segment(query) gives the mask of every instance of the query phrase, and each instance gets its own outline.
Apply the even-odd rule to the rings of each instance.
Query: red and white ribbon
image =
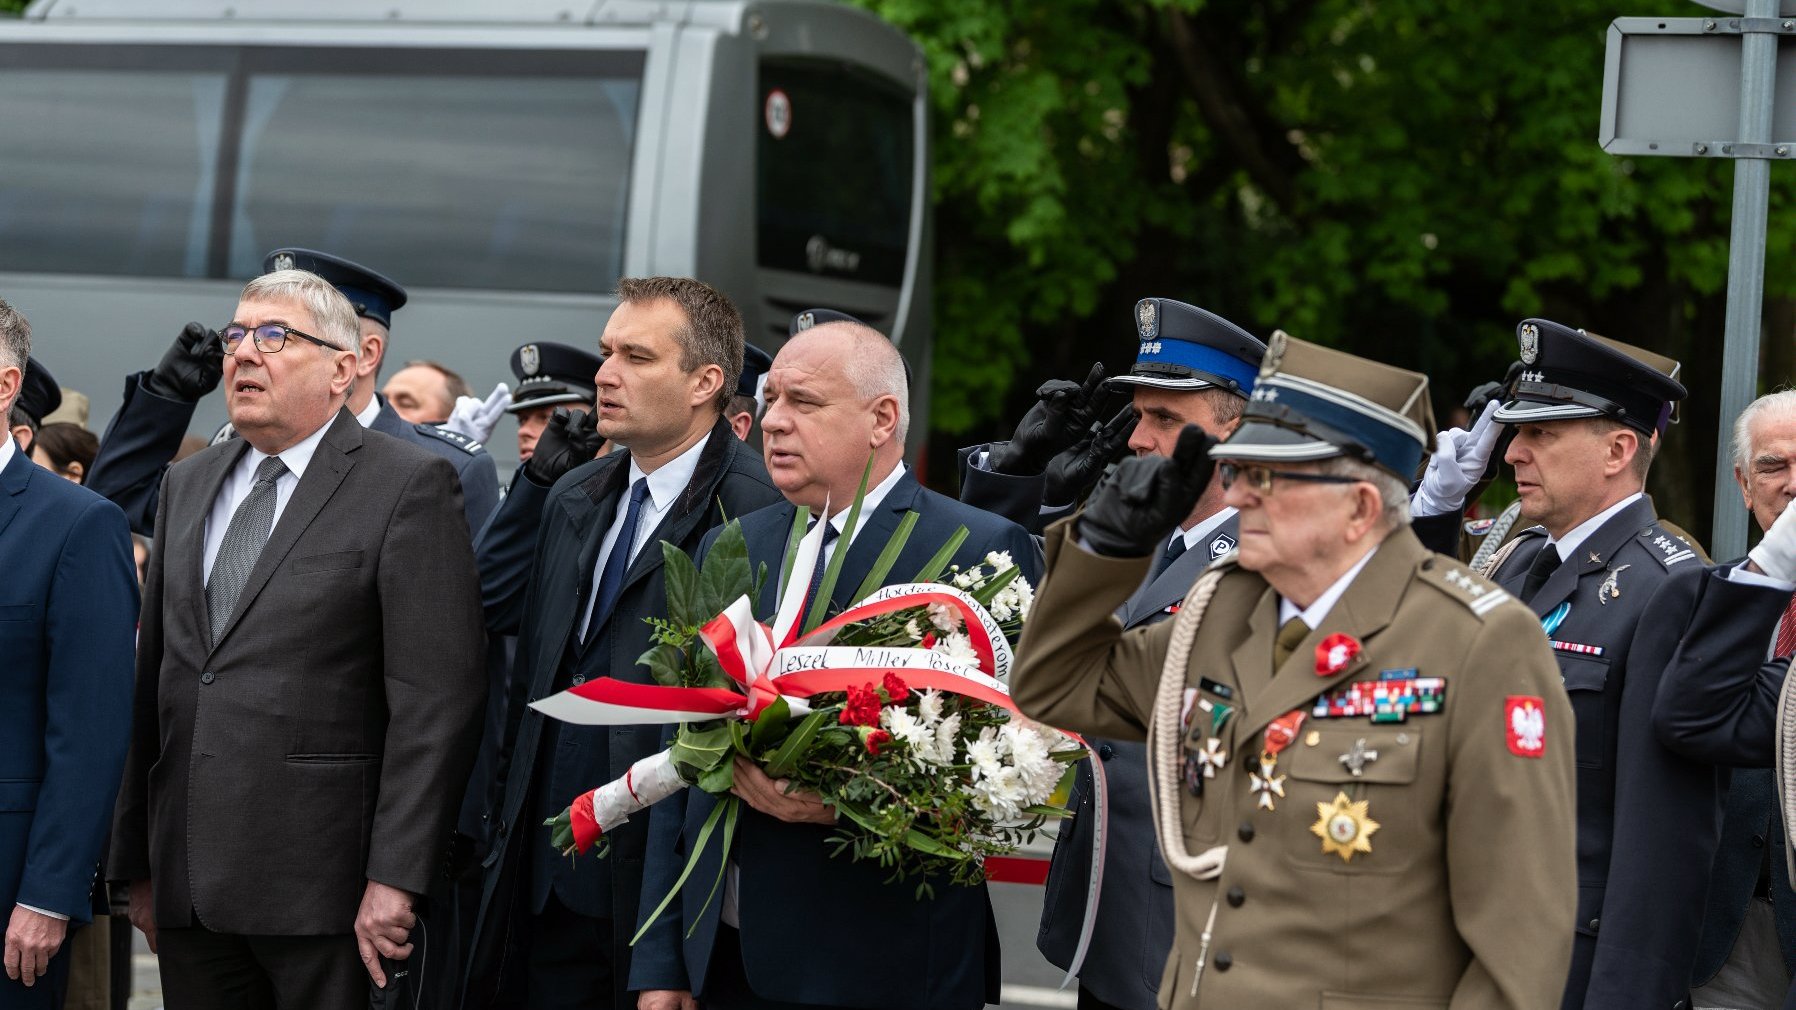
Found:
[[[570,807],[570,817],[576,850],[583,854],[601,837],[627,822],[630,816],[672,795],[686,786],[673,763],[670,751],[662,751],[636,761],[624,776],[578,797]]]

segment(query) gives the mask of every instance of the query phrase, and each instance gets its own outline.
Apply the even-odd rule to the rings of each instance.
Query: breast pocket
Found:
[[[1403,870],[1426,848],[1423,820],[1434,805],[1413,794],[1423,752],[1423,731],[1412,723],[1401,726],[1374,726],[1358,721],[1309,726],[1279,759],[1279,770],[1286,770],[1285,795],[1267,818],[1275,822],[1285,857],[1302,867],[1340,872],[1393,873]]]
[[[1609,663],[1607,658],[1560,652],[1557,656],[1566,690],[1574,712],[1576,727],[1576,762],[1579,767],[1602,768],[1606,762],[1608,731],[1608,717],[1605,692]]]
[[[36,604],[32,602],[9,604],[0,603],[0,623],[32,621],[36,613]]]
[[[358,569],[362,566],[363,552],[358,549],[297,557],[290,564],[290,573],[297,575],[310,574]]]

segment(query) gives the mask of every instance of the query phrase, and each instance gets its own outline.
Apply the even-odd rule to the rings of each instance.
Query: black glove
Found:
[[[1019,476],[1031,476],[1042,473],[1054,456],[1074,445],[1089,432],[1095,419],[1105,372],[1103,363],[1093,363],[1084,384],[1063,380],[1051,380],[1037,389],[1038,400],[1020,421],[1010,441],[992,445],[988,461],[989,469],[998,473]]]
[[[220,385],[223,368],[223,347],[218,333],[197,322],[189,322],[157,364],[145,377],[144,385],[151,393],[168,399],[186,402],[197,402]]]
[[[1128,443],[1139,419],[1132,406],[1125,406],[1115,415],[1075,445],[1050,460],[1045,471],[1043,504],[1052,507],[1075,505],[1096,485],[1109,465],[1122,459],[1129,453]]]
[[[579,410],[570,414],[566,408],[556,408],[544,428],[525,467],[526,476],[539,485],[551,486],[561,477],[575,468],[594,459],[606,439],[596,431],[596,421],[591,413]]]
[[[1215,466],[1208,453],[1217,440],[1195,425],[1187,425],[1180,433],[1172,457],[1144,456],[1124,460],[1093,494],[1079,520],[1078,533],[1095,553],[1114,557],[1142,557],[1151,554],[1190,513],[1210,481]]]

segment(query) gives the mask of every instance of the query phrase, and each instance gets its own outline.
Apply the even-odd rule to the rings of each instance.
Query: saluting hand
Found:
[[[1438,433],[1436,447],[1412,500],[1413,513],[1424,516],[1439,515],[1458,511],[1464,504],[1471,488],[1483,477],[1503,428],[1492,417],[1501,404],[1493,399],[1486,403],[1479,417],[1469,430],[1454,428]]]
[[[1766,531],[1760,542],[1749,553],[1750,564],[1765,575],[1788,582],[1796,582],[1796,507],[1786,506],[1784,510]]]
[[[1106,376],[1103,363],[1092,364],[1084,383],[1053,379],[1037,389],[1038,398],[1019,423],[1010,441],[993,445],[987,462],[994,472],[1018,476],[1031,476],[1042,473],[1054,456],[1073,446],[1090,432],[1101,397],[1101,389]]]
[[[458,397],[448,419],[444,422],[443,426],[477,442],[488,442],[499,420],[513,401],[508,385],[501,381],[484,400],[471,396]]]
[[[164,398],[195,403],[218,387],[222,377],[223,365],[223,348],[219,334],[198,322],[189,322],[147,376],[146,383],[150,391]]]
[[[354,929],[361,958],[370,977],[377,987],[385,988],[387,980],[380,966],[380,957],[396,960],[406,959],[414,951],[408,935],[418,920],[413,911],[413,898],[408,892],[371,880],[367,884],[355,921]]]
[[[1180,433],[1171,458],[1150,455],[1125,459],[1096,489],[1078,521],[1078,533],[1094,552],[1111,557],[1143,557],[1152,553],[1189,514],[1210,481],[1215,465],[1208,452],[1217,441],[1197,425],[1187,425]]]
[[[541,486],[551,486],[561,477],[575,468],[594,459],[605,440],[597,431],[595,418],[591,412],[577,411],[570,414],[566,408],[556,408],[536,444],[530,459],[524,466],[527,477]]]
[[[1077,504],[1103,476],[1108,466],[1126,457],[1129,453],[1128,443],[1140,418],[1133,406],[1127,405],[1085,438],[1049,461],[1045,473],[1043,504],[1050,506],[1068,506]]]

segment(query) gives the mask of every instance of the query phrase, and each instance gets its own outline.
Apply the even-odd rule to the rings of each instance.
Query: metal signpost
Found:
[[[1746,550],[1746,518],[1733,480],[1730,439],[1732,421],[1756,395],[1763,288],[1770,161],[1796,157],[1796,102],[1777,103],[1775,89],[1781,63],[1796,81],[1796,46],[1780,46],[1780,36],[1796,40],[1796,0],[1720,0],[1701,0],[1706,6],[1737,16],[1694,18],[1616,18],[1609,30],[1605,65],[1601,144],[1610,154],[1732,158],[1736,166],[1732,217],[1713,530],[1709,551],[1720,560],[1740,557]]]

